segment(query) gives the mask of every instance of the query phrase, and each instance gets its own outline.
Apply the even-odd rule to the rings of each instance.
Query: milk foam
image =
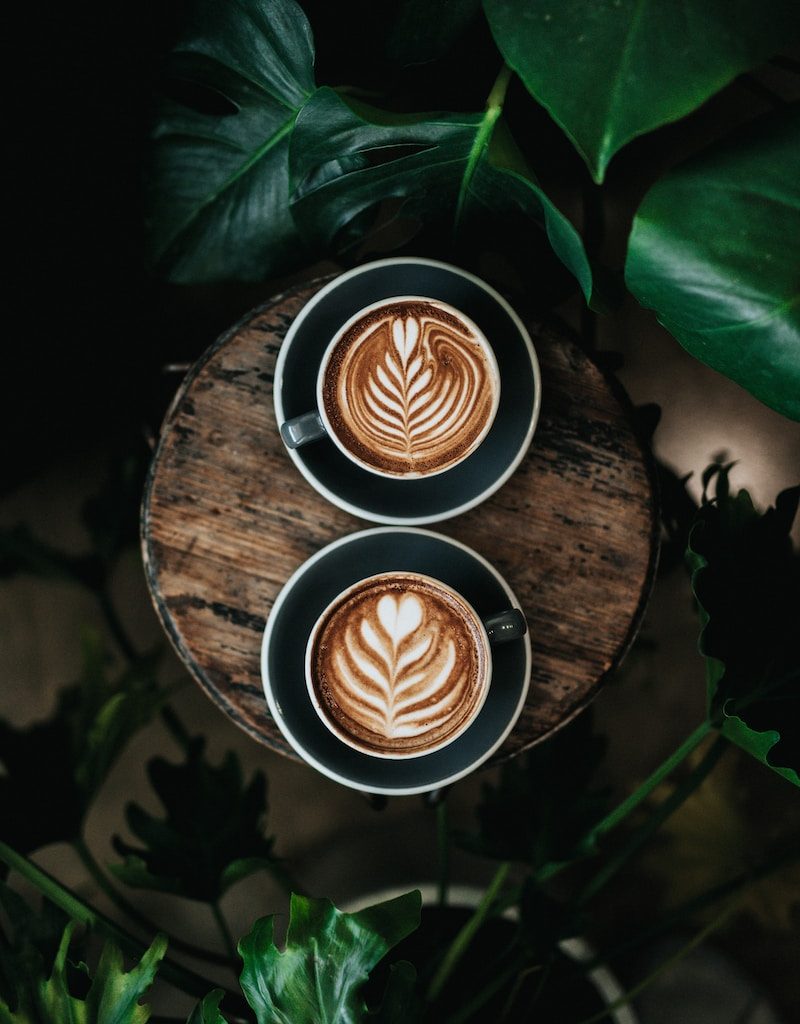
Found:
[[[460,727],[481,698],[486,666],[482,636],[467,610],[449,593],[411,576],[398,580],[395,574],[390,583],[373,581],[347,598],[330,616],[321,628],[313,658],[318,696],[337,726],[361,743],[380,752],[424,750]]]
[[[463,459],[482,439],[494,416],[499,384],[483,343],[463,321],[432,303],[414,299],[391,303],[369,313],[347,330],[330,357],[330,381],[324,393],[324,406],[333,430],[344,447],[358,458],[382,472],[399,475],[421,475],[439,471]]]

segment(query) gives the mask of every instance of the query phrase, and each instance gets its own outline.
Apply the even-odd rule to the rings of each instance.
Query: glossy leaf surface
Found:
[[[602,182],[611,157],[632,138],[689,114],[741,72],[760,64],[799,37],[796,5],[790,0],[767,0],[759,5],[746,0],[676,0],[667,4],[658,0],[577,0],[562,5],[547,0],[484,0],[484,6],[497,46],[531,93],[549,112],[575,145],[597,182]]]
[[[238,945],[244,963],[241,985],[259,1024],[359,1024],[368,1012],[359,991],[372,969],[391,948],[418,926],[420,915],[420,893],[412,892],[354,913],[341,912],[325,899],[310,899],[293,895],[285,947],[281,952],[273,942],[273,917],[262,918]]]
[[[163,936],[157,937],[138,963],[129,972],[125,972],[121,951],[111,942],[106,942],[87,992],[83,998],[73,993],[68,973],[68,954],[74,926],[71,922],[65,929],[49,975],[45,974],[41,958],[31,958],[25,962],[17,977],[17,1000],[13,1009],[0,998],[0,1023],[5,1024],[123,1024],[146,1024],[151,1011],[139,1001],[151,986],[168,943]],[[83,973],[89,973],[85,964],[80,964]]]
[[[332,246],[384,200],[403,200],[402,214],[440,225],[449,235],[467,228],[473,209],[487,207],[494,213],[511,211],[543,226],[557,255],[578,280],[587,298],[591,295],[592,274],[580,237],[565,216],[554,206],[534,180],[509,164],[508,145],[501,146],[501,133],[496,134],[500,108],[480,114],[441,113],[422,115],[395,115],[361,104],[349,103],[330,89],[320,88],[303,109],[297,120],[291,146],[292,208],[299,226],[316,245]]]
[[[796,109],[753,124],[748,131],[675,168],[649,190],[635,217],[625,270],[628,287],[642,304],[654,309],[660,322],[696,357],[733,379],[766,404],[795,419],[800,419],[800,146],[800,110]]]
[[[294,0],[238,0],[232,3],[198,0],[187,32],[171,57],[174,98],[164,102],[155,131],[150,206],[150,248],[152,261],[159,271],[178,282],[230,279],[257,280],[302,258],[302,250],[288,207],[288,146],[297,113],[313,89],[313,41],[306,17]]]

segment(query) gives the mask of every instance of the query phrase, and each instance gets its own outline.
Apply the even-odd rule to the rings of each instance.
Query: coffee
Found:
[[[334,345],[322,372],[321,403],[327,423],[340,446],[352,457],[377,473],[400,477],[421,477],[441,472],[459,463],[479,445],[491,427],[499,401],[499,377],[493,354],[479,330],[469,320],[441,302],[414,297],[391,300],[367,309],[348,325]]]
[[[347,743],[368,753],[388,757],[424,754],[445,745],[461,733],[481,709],[488,686],[491,662],[485,630],[471,607],[453,591],[433,579],[413,573],[393,572],[371,577],[350,588],[326,609],[308,643],[307,672],[313,699],[327,725]]]

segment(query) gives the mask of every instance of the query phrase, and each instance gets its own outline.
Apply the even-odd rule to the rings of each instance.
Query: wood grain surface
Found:
[[[256,309],[205,353],[183,381],[165,420],[146,489],[142,513],[142,543],[148,583],[157,612],[178,653],[207,694],[246,732],[271,748],[295,758],[267,710],[260,679],[260,638],[273,600],[287,578],[309,556],[334,539],[371,525],[329,504],[302,478],[283,448],[275,422],[271,392],[276,355],[289,323],[327,278],[296,288]],[[543,405],[533,445],[514,476],[493,497],[467,514],[427,527],[460,540],[491,560],[515,590],[531,627],[533,659],[531,690],[521,719],[493,761],[521,752],[559,727],[589,703],[624,654],[638,629],[653,577],[657,542],[655,503],[650,462],[636,438],[626,397],[571,340],[540,324],[528,322],[543,374]]]

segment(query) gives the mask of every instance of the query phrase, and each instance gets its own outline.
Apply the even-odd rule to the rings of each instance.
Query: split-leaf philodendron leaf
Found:
[[[108,1024],[145,1024],[150,1016],[149,1009],[139,1001],[151,985],[166,950],[167,942],[163,936],[157,937],[136,966],[125,973],[121,951],[111,942],[106,942],[85,998],[77,998],[70,989],[67,958],[74,922],[66,927],[49,976],[45,976],[41,959],[33,958],[27,961],[26,968],[17,976],[17,996],[14,1007],[0,999],[0,1024]]]
[[[499,49],[531,93],[548,111],[575,145],[597,182],[602,182],[611,157],[631,139],[690,113],[739,74],[759,64],[799,38],[800,31],[795,0],[767,0],[757,5],[748,0],[577,0],[561,4],[548,0],[484,0],[484,8]]]
[[[692,574],[692,587],[700,609],[702,627],[699,644],[701,653],[705,655],[709,713],[727,737],[794,784],[800,786],[800,633],[800,555],[792,549],[790,532],[800,497],[800,486],[783,492],[763,515],[757,512],[747,491],[741,490],[735,497],[729,493],[726,467],[717,467],[716,496],[712,502],[705,498],[690,536],[687,558]]]
[[[488,208],[499,213],[512,211],[544,227],[555,253],[576,277],[588,300],[592,293],[592,273],[579,234],[534,181],[509,156],[510,147],[505,127],[499,121],[500,107],[489,107],[485,113],[394,114],[343,98],[329,88],[320,88],[299,113],[291,145],[292,210],[302,231],[317,244],[330,245],[361,216],[386,199],[404,199],[403,214],[441,225],[442,229],[453,234],[467,225],[474,208]]]
[[[800,262],[798,258],[800,231],[800,110],[796,107],[753,123],[749,130],[704,152],[672,170],[648,191],[633,221],[625,274],[628,287],[642,304],[654,309],[659,320],[692,355],[730,377],[769,406],[794,419],[800,419]]]
[[[236,882],[260,870],[276,870],[277,862],[272,850],[273,842],[263,831],[267,805],[265,776],[258,771],[245,786],[239,759],[230,751],[219,766],[211,765],[204,756],[204,739],[195,739],[190,744],[184,764],[173,764],[158,756],[148,763],[148,777],[166,812],[165,818],[155,817],[136,804],[130,804],[126,811],[128,825],[144,847],[133,847],[115,836],[114,847],[127,858],[123,864],[110,866],[115,875],[131,886],[174,893],[189,898],[214,903]]]
[[[273,917],[261,918],[238,945],[244,965],[240,981],[247,1000],[255,1013],[258,1024],[359,1024],[366,1021],[368,1011],[360,991],[370,972],[389,950],[419,926],[421,901],[419,892],[412,892],[354,913],[341,912],[327,900],[292,896],[285,948],[279,951],[273,940]],[[408,968],[390,986],[392,993],[407,995]],[[197,1018],[203,1024],[217,1024],[210,1004],[207,1016]],[[387,1005],[382,1020],[392,1021]]]
[[[313,43],[307,19],[294,0],[238,0],[232,3],[197,0],[187,33],[174,52],[170,71],[182,85],[180,97],[165,102],[155,132],[150,209],[150,250],[155,267],[178,283],[231,278],[258,280],[278,269],[283,270],[302,258],[302,249],[288,206],[288,146],[297,113],[313,90]]]

